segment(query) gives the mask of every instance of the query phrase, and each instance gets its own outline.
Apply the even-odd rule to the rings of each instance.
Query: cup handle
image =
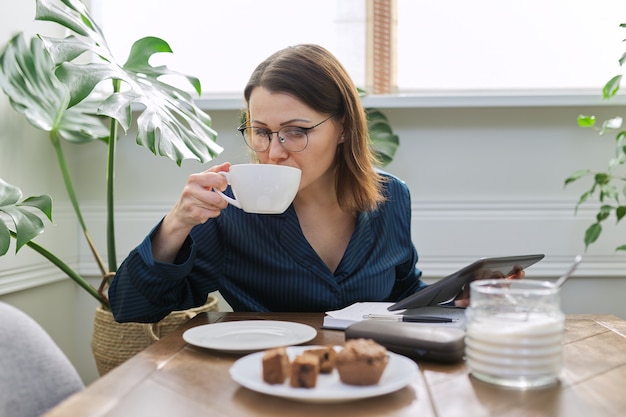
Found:
[[[241,205],[237,200],[230,197],[226,195],[222,192],[220,190],[214,189],[214,191],[218,193],[224,200],[238,208],[242,209]],[[230,176],[229,172],[227,172],[221,171],[217,173],[225,177],[228,182],[229,186],[230,184]]]

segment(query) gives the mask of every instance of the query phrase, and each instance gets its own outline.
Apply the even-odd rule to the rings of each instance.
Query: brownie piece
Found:
[[[319,364],[319,360],[317,356],[312,354],[304,354],[304,353],[295,357],[291,365],[291,370],[290,383],[291,387],[300,388],[314,388],[316,385],[320,367]]]
[[[320,373],[331,373],[335,366],[335,361],[337,353],[332,345],[323,347],[305,350],[304,353],[307,354],[313,354],[317,356],[319,360]]]
[[[262,359],[263,379],[266,383],[273,384],[283,384],[288,377],[290,372],[290,362],[285,347],[280,347],[278,348],[270,349],[264,352]]]

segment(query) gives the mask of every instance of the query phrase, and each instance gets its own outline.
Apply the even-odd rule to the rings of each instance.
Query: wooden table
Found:
[[[464,363],[449,365],[421,362],[419,366],[421,371],[410,385],[392,394],[339,404],[307,404],[260,394],[239,386],[229,377],[229,368],[239,356],[198,349],[184,342],[181,335],[188,327],[223,321],[260,319],[285,320],[304,323],[320,329],[323,314],[313,313],[208,313],[200,315],[64,402],[48,413],[45,417],[68,416],[163,417],[237,416],[324,416],[409,416],[414,417],[453,416],[533,416],[594,417],[626,415],[626,321],[613,316],[572,315],[567,317],[564,347],[564,366],[558,386],[537,390],[516,390],[496,387],[479,381],[470,376]],[[308,344],[344,344],[343,331],[323,330]]]

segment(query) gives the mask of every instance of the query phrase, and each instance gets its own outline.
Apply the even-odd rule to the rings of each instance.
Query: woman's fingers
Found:
[[[521,279],[525,277],[525,270],[519,265],[515,265],[513,268],[505,278],[506,279]]]
[[[203,172],[190,175],[172,212],[175,217],[182,223],[190,225],[194,225],[204,223],[210,218],[218,217],[222,209],[227,207],[228,203],[217,193],[213,190],[225,190],[228,184],[226,177],[217,173],[223,171],[228,171],[230,164],[225,163],[214,167]]]
[[[476,280],[491,279],[504,279],[511,280],[524,278],[525,274],[524,268],[519,265],[515,265],[511,271],[505,276],[502,272],[485,269],[479,270],[475,273],[472,281]],[[466,307],[470,305],[470,286],[468,282],[454,301],[456,307]]]
[[[483,269],[478,271],[474,274],[474,280],[485,279],[521,279],[525,277],[525,272],[523,268],[519,265],[515,265],[511,271],[506,275],[499,271],[495,271],[487,269]]]

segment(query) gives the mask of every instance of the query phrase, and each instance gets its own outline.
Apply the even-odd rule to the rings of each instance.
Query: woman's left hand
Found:
[[[520,265],[515,265],[511,271],[505,276],[502,272],[489,270],[487,269],[478,271],[475,275],[472,281],[480,279],[522,279],[526,275],[524,270]],[[460,293],[455,299],[454,303],[456,307],[468,307],[470,304],[470,286],[468,282]]]

